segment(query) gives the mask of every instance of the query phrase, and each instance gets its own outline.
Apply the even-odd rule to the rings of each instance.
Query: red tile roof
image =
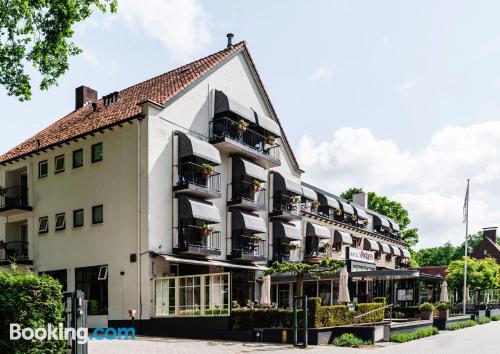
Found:
[[[233,54],[246,46],[244,41],[233,46],[166,73],[120,91],[118,100],[114,103],[104,106],[102,98],[97,101],[97,111],[93,111],[92,105],[87,105],[72,112],[6,153],[0,156],[0,163],[6,162],[90,133],[125,121],[133,117],[137,117],[142,111],[138,104],[146,100],[150,100],[162,104],[166,103],[193,83],[213,69]]]
[[[446,277],[446,271],[448,267],[447,265],[441,265],[437,266],[425,266],[418,268],[417,269],[423,274],[438,276]]]

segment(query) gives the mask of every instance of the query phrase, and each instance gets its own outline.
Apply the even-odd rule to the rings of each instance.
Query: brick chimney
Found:
[[[497,235],[497,227],[489,227],[487,228],[483,228],[483,238],[488,238],[494,242],[495,243],[496,243]]]
[[[97,100],[97,91],[85,86],[81,86],[75,89],[75,109],[78,109],[84,106],[89,103]]]
[[[353,201],[354,203],[366,208],[368,207],[368,194],[365,192],[359,192],[361,193],[354,194],[353,197]]]

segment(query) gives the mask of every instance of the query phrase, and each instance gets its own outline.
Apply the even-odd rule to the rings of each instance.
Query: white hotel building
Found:
[[[368,301],[374,296],[394,296],[405,293],[407,302],[419,302],[422,291],[404,292],[419,272],[404,270],[408,253],[399,236],[399,226],[393,221],[366,208],[366,195],[357,195],[354,204],[301,182],[302,173],[245,44],[241,42],[209,56],[144,82],[98,99],[96,91],[83,86],[76,89],[76,102],[74,111],[0,157],[0,265],[7,270],[12,259],[38,273],[47,272],[61,281],[65,290],[83,290],[89,301],[89,327],[112,326],[129,319],[127,310],[136,308],[142,326],[151,330],[183,325],[180,318],[196,318],[197,323],[213,324],[214,318],[225,321],[233,300],[244,306],[248,300],[259,300],[263,269],[273,260],[318,262],[326,256],[347,260],[352,279],[352,295],[359,301]],[[320,296],[326,304],[335,303],[337,278],[306,281],[305,290],[309,295]],[[293,293],[293,279],[276,275],[272,288],[273,300],[281,306],[289,306]]]

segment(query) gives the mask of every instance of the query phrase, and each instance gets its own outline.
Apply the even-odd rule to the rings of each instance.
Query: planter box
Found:
[[[496,308],[498,309],[490,309],[486,310],[486,316],[491,317],[496,316],[500,316],[500,308]]]
[[[434,318],[433,322],[433,326],[439,329],[440,330],[446,330],[447,325],[452,323],[463,322],[467,321],[471,319],[471,315],[466,315],[464,316],[454,316],[446,318]]]
[[[421,311],[420,316],[421,320],[431,320],[433,315],[433,312],[431,311]]]
[[[428,320],[415,320],[417,321],[394,322],[385,325],[384,330],[384,341],[390,341],[391,334],[398,333],[403,333],[412,332],[416,330],[426,328],[430,328],[433,326],[433,322]]]
[[[439,318],[442,319],[447,319],[449,316],[449,310],[441,310],[443,311],[439,311]]]

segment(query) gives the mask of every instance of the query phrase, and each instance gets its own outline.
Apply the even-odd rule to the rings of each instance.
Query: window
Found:
[[[65,224],[65,213],[59,213],[61,214],[56,214],[55,221],[55,230],[57,231],[64,230],[66,225]]]
[[[48,232],[48,217],[46,216],[44,217],[40,217],[39,220],[39,234],[44,234]]]
[[[106,266],[101,266],[99,270],[98,276],[98,280],[107,280],[108,267]]]
[[[83,166],[83,149],[80,149],[73,151],[73,157],[72,166],[73,168],[77,168]]]
[[[91,157],[92,163],[93,163],[104,160],[103,159],[103,148],[102,143],[98,143],[91,146]]]
[[[39,162],[39,178],[42,178],[47,176],[48,174],[48,161],[46,160],[44,160]]]
[[[63,172],[65,169],[65,162],[64,155],[60,155],[55,157],[55,161],[54,172],[57,173]]]
[[[93,206],[92,209],[92,224],[98,224],[103,223],[103,205],[99,205],[97,206]]]
[[[79,268],[75,268],[75,289],[83,291],[88,302],[88,315],[108,315],[108,278],[100,280],[101,269],[108,266],[91,266],[93,267]]]
[[[73,210],[73,226],[74,228],[78,227],[82,227],[84,224],[84,209]]]
[[[66,291],[67,289],[67,271],[68,270],[64,269],[62,270],[58,270],[50,271],[40,272],[40,275],[45,274],[50,276],[59,282],[62,286],[62,291]]]

